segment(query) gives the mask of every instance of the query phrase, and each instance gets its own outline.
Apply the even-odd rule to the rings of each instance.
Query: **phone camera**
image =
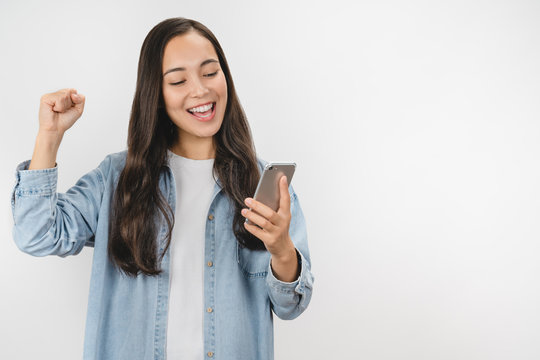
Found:
[[[273,170],[274,168],[275,167],[271,166],[270,165],[269,170]]]

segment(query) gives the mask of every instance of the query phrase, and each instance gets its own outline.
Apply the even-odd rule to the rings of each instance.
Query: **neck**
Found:
[[[215,145],[212,137],[200,138],[186,137],[182,137],[176,144],[172,146],[170,150],[174,153],[183,157],[195,160],[202,160],[211,159],[215,158]]]

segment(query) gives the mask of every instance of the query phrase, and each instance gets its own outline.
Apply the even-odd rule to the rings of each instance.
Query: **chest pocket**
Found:
[[[270,253],[267,251],[257,251],[242,247],[237,243],[237,261],[240,268],[244,275],[249,278],[263,278],[267,277],[270,258]]]

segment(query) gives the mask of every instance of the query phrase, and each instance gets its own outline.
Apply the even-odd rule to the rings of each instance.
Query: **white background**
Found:
[[[90,248],[73,258],[36,258],[20,252],[13,242],[10,199],[16,165],[31,157],[38,126],[39,96],[70,86],[87,96],[84,115],[66,134],[58,155],[60,192],[65,192],[80,176],[96,167],[107,154],[125,149],[130,108],[134,92],[139,51],[147,32],[162,19],[179,16],[198,19],[215,33],[224,48],[240,98],[250,121],[259,155],[267,160],[293,160],[299,164],[293,182],[307,219],[315,285],[311,306],[296,321],[275,320],[276,359],[540,359],[540,25],[539,1],[290,1],[172,1],[168,2],[12,1],[0,2],[0,138],[2,200],[0,223],[0,359],[74,359],[81,358],[92,253]]]

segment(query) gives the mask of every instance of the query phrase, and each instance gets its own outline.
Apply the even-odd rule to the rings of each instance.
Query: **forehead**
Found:
[[[200,63],[205,60],[211,58],[218,58],[213,46],[210,41],[196,32],[192,31],[185,34],[174,37],[166,44],[164,51],[162,68],[164,70],[174,66],[181,67],[199,67]]]

